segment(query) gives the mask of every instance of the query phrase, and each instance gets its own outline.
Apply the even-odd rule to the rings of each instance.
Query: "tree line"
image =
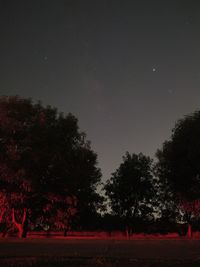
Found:
[[[80,131],[77,118],[70,113],[66,115],[51,106],[43,106],[40,102],[34,103],[31,99],[27,99],[17,96],[5,96],[0,98],[0,230],[2,237],[17,232],[19,237],[26,237],[28,231],[32,230],[37,231],[62,231],[65,236],[71,230],[104,230],[108,231],[117,230],[126,231],[128,235],[138,231],[145,232],[167,232],[176,230],[191,237],[193,229],[199,229],[200,195],[200,110],[182,118],[176,123],[169,140],[165,141],[161,148],[156,151],[156,161],[141,153],[137,154],[128,152],[123,156],[121,165],[112,173],[110,178],[102,185],[102,176],[100,168],[98,167],[97,154],[92,150],[90,142],[86,139],[86,134]],[[100,185],[104,194],[99,192]],[[182,223],[185,227],[176,227]]]

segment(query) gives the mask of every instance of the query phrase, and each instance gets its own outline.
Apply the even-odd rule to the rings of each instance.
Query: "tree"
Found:
[[[177,221],[181,220],[180,208],[177,204],[174,197],[174,193],[169,183],[166,179],[159,179],[158,174],[155,170],[154,174],[157,180],[156,185],[156,212],[155,210],[156,218],[156,222],[157,230],[161,233],[165,233],[174,231],[177,227]],[[178,229],[180,233],[181,233],[181,229]]]
[[[67,236],[68,231],[71,230],[72,224],[73,224],[73,220],[77,213],[77,198],[74,196],[65,195],[49,193],[47,196],[49,201],[47,201],[45,206],[43,208],[43,216],[39,218],[40,220],[40,225],[42,224],[50,229],[62,231],[64,232],[64,236]]]
[[[175,200],[180,209],[185,213],[185,218],[188,223],[188,235],[191,236],[191,227],[192,219],[199,216],[199,208],[197,204],[200,197],[200,138],[199,140],[200,132],[200,111],[197,111],[192,114],[186,116],[177,122],[172,132],[172,135],[169,141],[164,142],[162,149],[158,150],[157,154],[158,162],[157,167],[160,179],[163,180],[167,180],[174,195]]]
[[[74,182],[72,190],[77,197],[78,201],[77,204],[78,228],[87,230],[94,229],[94,228],[91,222],[95,221],[97,214],[97,210],[101,210],[103,208],[103,204],[104,198],[96,192],[96,186],[100,184],[101,173],[100,169],[96,168],[97,160],[97,155],[91,151],[89,147],[85,146],[84,148],[80,148],[75,151],[71,154],[70,169],[71,177]]]
[[[6,197],[11,216],[12,221],[19,231],[20,238],[26,236],[29,223],[35,224],[39,221],[46,220],[46,208],[50,203],[56,205],[60,206],[60,210],[67,213],[71,207],[66,200],[70,197],[74,199],[76,198],[78,203],[85,200],[85,206],[95,206],[99,200],[95,200],[91,197],[96,194],[96,187],[100,181],[101,175],[99,168],[97,168],[97,155],[91,150],[89,142],[85,138],[85,134],[79,131],[77,119],[71,114],[65,116],[50,106],[44,107],[39,103],[34,104],[31,99],[24,99],[17,96],[13,97],[2,97],[0,100],[0,192],[6,192]],[[81,199],[80,192],[87,191],[87,199]],[[61,216],[55,216],[53,220],[61,220]],[[63,215],[62,221],[68,223],[66,220],[67,216]],[[48,196],[55,196],[53,200]],[[65,208],[61,208],[61,202]]]
[[[111,179],[106,182],[105,189],[106,194],[109,198],[111,207],[113,213],[117,215],[121,218],[124,218],[126,226],[129,230],[128,229],[129,235],[132,228],[132,224],[135,224],[138,219],[145,221],[151,219],[153,215],[153,206],[152,206],[155,194],[153,185],[154,183],[152,172],[152,160],[148,157],[144,156],[142,153],[138,154],[132,154],[132,155],[127,152],[123,159],[123,163],[121,163],[119,168],[113,173]]]

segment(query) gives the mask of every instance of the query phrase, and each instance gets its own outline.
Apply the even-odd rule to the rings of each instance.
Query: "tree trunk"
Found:
[[[17,222],[15,216],[15,211],[13,207],[12,212],[12,221],[17,228],[18,230],[18,237],[21,238],[25,238],[27,235],[27,211],[25,208],[23,214],[22,222],[20,223]]]
[[[126,237],[129,238],[129,234],[128,227],[126,227]]]
[[[191,223],[188,223],[187,237],[190,238],[192,237],[192,228]]]
[[[132,234],[132,228],[130,226],[126,226],[126,237],[129,238],[130,238],[130,237]]]
[[[0,223],[2,223],[4,214],[6,212],[6,208],[5,208],[1,211],[0,216]]]

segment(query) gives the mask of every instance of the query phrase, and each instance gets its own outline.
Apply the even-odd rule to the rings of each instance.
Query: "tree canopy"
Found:
[[[101,199],[96,192],[96,187],[100,181],[101,175],[100,169],[97,166],[97,155],[91,150],[89,142],[85,139],[85,133],[79,131],[77,118],[70,113],[66,116],[50,106],[43,107],[41,103],[33,103],[31,99],[25,99],[17,96],[13,97],[0,97],[0,191],[4,193],[12,213],[13,223],[25,218],[32,221],[44,220],[46,209],[49,204],[55,203],[54,207],[60,207],[60,215],[63,211],[65,215],[63,220],[66,220],[66,212],[71,207],[72,201],[68,201],[70,196],[75,204],[76,202],[77,214],[84,213],[80,203],[84,202],[84,207],[89,207],[93,209],[97,206]],[[58,214],[54,217],[61,219]],[[56,200],[60,205],[56,206]],[[61,205],[62,200],[65,205]]]
[[[170,140],[164,142],[162,149],[158,150],[157,153],[158,162],[157,167],[158,174],[161,180],[168,183],[169,189],[173,193],[175,202],[178,204],[180,209],[185,212],[185,217],[186,221],[190,222],[192,218],[199,216],[199,212],[200,187],[200,137],[200,110],[186,116],[178,121],[173,129],[172,134]]]
[[[172,132],[171,140],[164,142],[162,149],[157,151],[157,157],[159,161],[158,169],[161,178],[167,178],[170,183],[173,187],[176,192],[180,193],[190,200],[196,199],[200,197],[200,135],[200,112],[196,110],[193,114],[185,116],[185,117],[177,122]]]
[[[152,216],[153,209],[152,208],[152,202],[155,195],[153,184],[152,165],[152,161],[149,157],[145,156],[141,153],[137,155],[138,154],[131,154],[127,152],[123,159],[123,163],[121,163],[119,167],[112,175],[111,179],[106,182],[105,188],[106,194],[109,198],[112,211],[120,217],[124,217],[130,224],[135,222],[135,220],[139,218],[143,220],[148,219]]]

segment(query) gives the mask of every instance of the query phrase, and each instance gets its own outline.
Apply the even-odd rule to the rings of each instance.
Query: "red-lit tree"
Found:
[[[199,204],[197,205],[198,201],[200,198],[200,141],[199,137],[200,133],[200,112],[198,110],[192,114],[187,116],[177,122],[173,130],[171,138],[169,141],[164,142],[162,149],[157,152],[158,163],[157,166],[158,173],[161,181],[163,180],[167,180],[169,184],[174,196],[174,200],[184,213],[184,217],[188,224],[188,236],[192,236],[191,226],[192,220],[199,217]]]
[[[3,219],[7,210],[8,206],[8,205],[5,193],[4,192],[0,192],[0,223],[4,222],[3,221]]]
[[[200,199],[190,200],[189,200],[183,196],[180,195],[180,197],[178,197],[178,202],[180,210],[184,213],[184,219],[188,222],[188,226],[187,235],[188,237],[192,237],[192,225],[191,223],[193,219],[199,219],[200,215]]]
[[[40,219],[40,223],[47,226],[49,228],[47,229],[63,231],[64,232],[64,236],[67,236],[68,231],[71,230],[72,224],[73,224],[73,220],[77,214],[77,199],[75,196],[63,195],[59,194],[56,195],[51,193],[47,195],[49,201],[46,204],[43,208],[43,215]]]
[[[6,222],[9,220],[9,205],[6,193],[5,191],[0,191],[0,232],[2,233],[2,237],[4,237],[9,229],[11,228],[11,225]]]
[[[85,141],[85,134],[79,131],[77,120],[73,115],[69,114],[65,116],[49,106],[44,107],[39,103],[35,104],[29,99],[23,99],[19,97],[2,97],[0,100],[0,192],[6,192],[10,217],[19,232],[19,237],[25,237],[27,232],[29,221],[33,224],[40,218],[45,216],[44,208],[53,203],[61,205],[62,201],[65,208],[60,210],[67,214],[70,207],[66,202],[66,198],[70,196],[77,199],[77,203],[84,200],[80,197],[79,192],[85,190],[90,195],[95,194],[96,186],[100,180],[100,172],[96,165],[96,154],[91,150],[87,141]],[[85,198],[85,206],[95,205],[94,201],[92,202]],[[49,198],[50,195],[59,196],[61,200],[56,201]],[[76,162],[76,159],[83,156],[84,160]],[[91,162],[91,156],[95,159]],[[83,171],[77,172],[78,168]],[[86,190],[87,186],[91,190]],[[85,151],[89,152],[86,155]]]

